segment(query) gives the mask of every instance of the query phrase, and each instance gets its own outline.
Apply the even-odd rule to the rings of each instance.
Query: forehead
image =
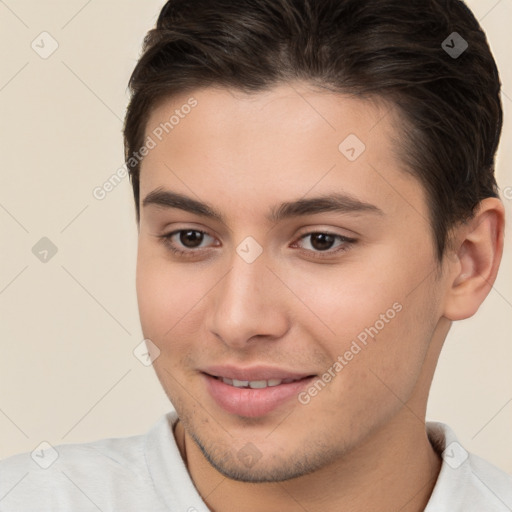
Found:
[[[329,141],[338,142],[344,135],[356,132],[360,139],[370,142],[370,137],[379,139],[385,132],[394,131],[390,123],[398,116],[392,105],[377,97],[364,99],[318,89],[302,83],[276,85],[273,89],[248,94],[236,89],[207,87],[161,100],[153,109],[146,126],[146,135],[158,138],[181,140],[191,135],[201,139],[202,144],[211,140],[211,149],[220,142],[235,142],[245,136],[249,147],[268,142],[269,137],[278,137],[279,142],[289,142],[278,149],[282,151],[296,144],[287,135],[303,136],[312,142],[329,134]],[[212,132],[213,125],[219,128]],[[267,151],[273,148],[266,147]]]
[[[263,201],[271,203],[318,193],[335,192],[345,193],[367,202],[378,202],[394,210],[404,205],[400,193],[422,195],[420,184],[403,170],[395,149],[397,112],[383,101],[364,100],[346,95],[316,90],[302,84],[283,84],[270,90],[249,95],[237,90],[209,87],[178,95],[161,102],[151,113],[146,128],[145,139],[153,141],[154,146],[143,159],[141,167],[141,200],[158,186],[213,199],[222,211],[222,206],[253,214],[260,209]]]

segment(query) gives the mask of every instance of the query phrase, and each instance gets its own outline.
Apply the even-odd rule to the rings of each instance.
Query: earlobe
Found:
[[[457,228],[453,238],[457,241],[456,257],[446,262],[449,268],[447,274],[447,292],[445,298],[444,316],[453,321],[468,318],[474,315],[490,291],[496,279],[503,252],[504,222],[504,208],[502,202],[497,198],[485,198],[479,205],[473,218]]]

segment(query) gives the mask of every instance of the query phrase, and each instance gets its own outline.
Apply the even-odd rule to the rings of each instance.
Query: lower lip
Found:
[[[300,393],[312,380],[314,377],[305,378],[301,380],[275,386],[259,389],[243,388],[239,388],[226,384],[221,380],[206,374],[204,374],[207,389],[214,400],[219,406],[229,413],[241,416],[254,418],[266,415]]]

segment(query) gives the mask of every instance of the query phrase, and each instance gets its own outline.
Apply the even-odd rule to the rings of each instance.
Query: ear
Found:
[[[444,303],[444,316],[452,321],[468,318],[474,315],[490,291],[495,281],[501,260],[503,251],[505,212],[502,202],[497,198],[486,198],[480,202],[473,218],[457,227],[453,233],[452,242],[453,253],[446,257],[447,273],[447,287]]]

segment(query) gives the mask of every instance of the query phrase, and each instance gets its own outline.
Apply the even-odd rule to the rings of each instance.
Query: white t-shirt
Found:
[[[172,429],[178,417],[173,410],[160,419],[146,434],[122,438],[110,438],[86,443],[42,447],[34,452],[16,455],[0,461],[0,512],[132,512],[209,512],[191,480],[177,446]],[[467,453],[459,443],[450,427],[439,422],[427,422],[427,430],[430,441],[440,454],[444,452],[442,468],[425,512],[512,512],[512,477],[477,456]]]

